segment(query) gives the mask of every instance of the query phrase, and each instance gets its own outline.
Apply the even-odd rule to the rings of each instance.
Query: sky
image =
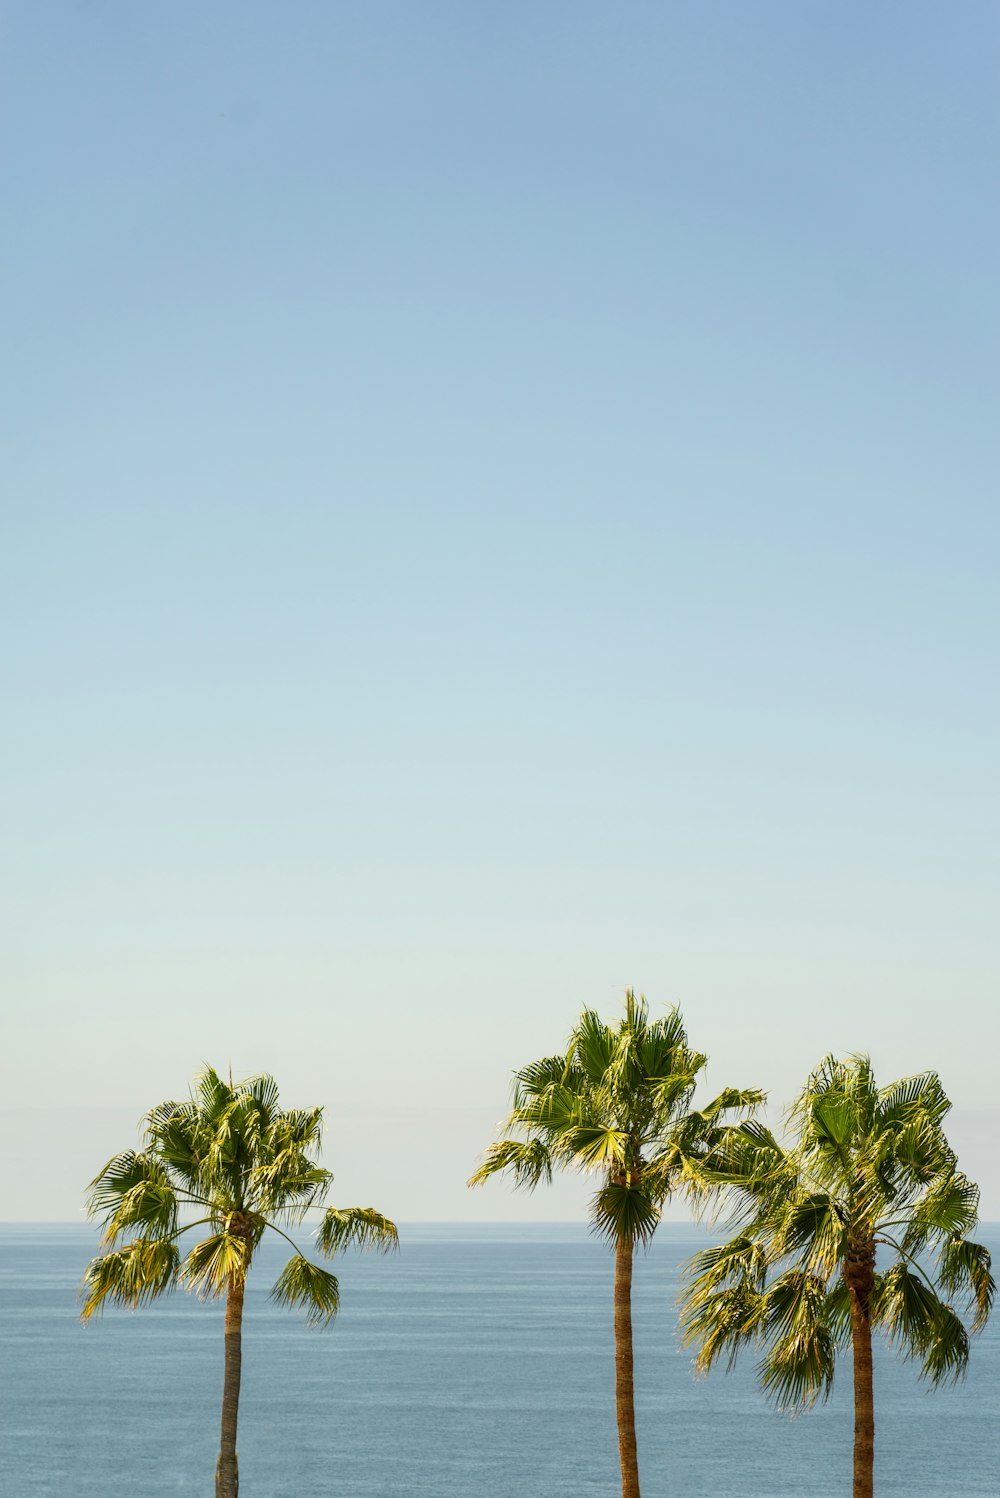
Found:
[[[615,1016],[627,985],[684,1012],[692,1042],[711,1056],[706,1087],[764,1086],[779,1115],[824,1053],[868,1051],[884,1081],[934,1066],[954,1102],[952,1140],[1000,1220],[997,683],[998,140],[1000,15],[994,5],[791,3],[325,3],[149,6],[84,1],[6,8],[2,54],[5,497],[0,502],[2,988],[3,1217],[77,1220],[86,1183],[161,1098],[183,1095],[200,1065],[275,1073],[288,1105],[324,1103],[335,1201],[376,1206],[403,1221],[582,1218],[591,1186],[574,1180],[532,1197],[464,1184],[505,1110],[512,1069],[560,1049],[583,1006]]]

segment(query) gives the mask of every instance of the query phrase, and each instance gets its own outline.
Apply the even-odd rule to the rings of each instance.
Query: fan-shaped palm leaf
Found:
[[[278,1305],[303,1308],[306,1312],[307,1325],[329,1325],[339,1311],[339,1282],[334,1274],[310,1262],[300,1255],[294,1255],[285,1265],[271,1293],[271,1299]]]

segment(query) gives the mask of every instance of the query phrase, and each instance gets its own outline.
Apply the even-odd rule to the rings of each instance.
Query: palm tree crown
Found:
[[[843,1061],[828,1056],[813,1073],[790,1114],[794,1140],[788,1149],[757,1121],[730,1131],[714,1162],[716,1177],[734,1197],[734,1219],[742,1230],[727,1243],[707,1249],[693,1260],[684,1317],[688,1339],[697,1346],[697,1365],[705,1371],[725,1353],[731,1366],[742,1347],[756,1346],[762,1353],[758,1371],[763,1388],[783,1408],[803,1407],[830,1393],[838,1350],[852,1348],[855,1386],[855,1494],[863,1498],[872,1492],[873,1428],[871,1333],[880,1331],[934,1383],[961,1375],[969,1358],[969,1336],[962,1313],[979,1329],[988,1317],[994,1293],[989,1250],[969,1238],[977,1222],[978,1188],[962,1173],[942,1127],[950,1105],[937,1075],[931,1071],[878,1089],[867,1056]]]
[[[284,1228],[301,1223],[309,1209],[322,1205],[333,1177],[315,1159],[321,1140],[322,1109],[281,1110],[275,1080],[266,1074],[233,1084],[208,1067],[198,1078],[189,1101],[162,1103],[147,1115],[143,1149],[125,1151],[110,1160],[89,1187],[88,1213],[104,1223],[103,1252],[89,1263],[83,1281],[83,1318],[89,1319],[109,1302],[135,1308],[180,1285],[212,1298],[225,1296],[224,1366],[220,1444],[215,1483],[216,1498],[238,1498],[237,1434],[242,1358],[242,1329],[245,1283],[257,1247],[266,1231],[278,1233],[294,1250],[271,1291],[275,1303],[305,1308],[307,1323],[329,1325],[339,1309],[338,1278],[302,1255]],[[347,1244],[386,1250],[398,1246],[396,1226],[371,1208],[327,1209],[318,1231],[319,1248],[328,1255]],[[178,1240],[199,1227],[207,1230],[182,1259]]]
[[[108,1301],[135,1308],[180,1284],[210,1298],[224,1295],[232,1279],[244,1281],[258,1243],[268,1228],[287,1238],[294,1251],[274,1286],[271,1297],[278,1303],[305,1308],[310,1324],[328,1324],[339,1309],[339,1286],[335,1275],[306,1259],[282,1229],[301,1223],[307,1212],[323,1203],[333,1178],[313,1157],[321,1144],[322,1108],[280,1110],[276,1082],[267,1074],[234,1084],[206,1067],[187,1101],[161,1103],[146,1116],[144,1147],[114,1156],[90,1185],[87,1213],[103,1222],[103,1252],[90,1263],[85,1274],[83,1316],[87,1320]],[[319,1225],[319,1247],[328,1254],[349,1243],[386,1249],[397,1246],[396,1227],[371,1209],[330,1210]],[[209,1230],[182,1259],[178,1240],[199,1226]]]
[[[491,1145],[469,1184],[479,1184],[498,1172],[510,1172],[517,1185],[532,1189],[561,1166],[597,1174],[600,1183],[591,1205],[593,1228],[610,1242],[649,1243],[667,1199],[678,1189],[698,1193],[707,1186],[703,1168],[708,1147],[726,1110],[748,1108],[762,1100],[763,1093],[730,1088],[698,1111],[689,1107],[707,1056],[690,1048],[682,1017],[676,1007],[660,1019],[650,1020],[645,998],[627,989],[624,1018],[615,1025],[606,1024],[594,1010],[585,1010],[573,1031],[566,1052],[531,1063],[515,1073],[512,1108],[505,1125],[511,1135]]]

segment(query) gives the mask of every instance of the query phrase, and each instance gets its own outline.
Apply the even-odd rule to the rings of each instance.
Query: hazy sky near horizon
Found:
[[[784,1104],[824,1052],[869,1049],[884,1079],[934,1065],[955,1101],[955,1139],[1000,1219],[997,586],[999,12],[993,4],[513,4],[92,4],[8,7],[3,47],[6,480],[0,546],[3,657],[2,981],[5,1217],[73,1219],[86,1181],[153,1102],[182,1093],[199,1063],[275,1072],[288,1103],[324,1102],[339,1200],[373,1202],[402,1219],[581,1216],[587,1191],[577,1185],[532,1199],[463,1185],[505,1104],[511,1068],[559,1048],[581,1006],[615,1012],[626,984],[684,1009],[693,1041],[712,1056],[708,1085],[765,1085]]]

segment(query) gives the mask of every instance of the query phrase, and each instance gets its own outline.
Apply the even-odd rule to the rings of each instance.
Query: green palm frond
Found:
[[[890,1127],[907,1122],[916,1115],[929,1118],[934,1124],[939,1124],[950,1110],[951,1105],[937,1074],[933,1072],[926,1072],[902,1079],[881,1090],[878,1096],[878,1108],[881,1126]]]
[[[905,1264],[897,1263],[890,1268],[878,1284],[872,1310],[873,1321],[882,1326],[903,1356],[920,1361],[922,1374],[935,1383],[958,1378],[966,1371],[969,1354],[969,1340],[966,1328],[952,1306],[940,1297],[925,1275],[910,1271]]]
[[[844,1096],[848,1090],[847,1065],[833,1055],[827,1055],[811,1073],[804,1087],[789,1109],[789,1120],[800,1134],[805,1135],[809,1132],[812,1112],[817,1101],[829,1096]]]
[[[693,1258],[686,1267],[687,1291],[681,1310],[681,1326],[685,1344],[696,1348],[696,1370],[706,1374],[725,1353],[731,1370],[741,1350],[758,1339],[766,1306],[763,1293],[767,1271],[767,1258],[762,1243],[747,1235],[742,1235],[724,1243],[710,1247]]]
[[[776,1341],[796,1335],[814,1325],[825,1328],[827,1304],[827,1279],[801,1268],[794,1267],[783,1272],[772,1282],[764,1294],[763,1327],[767,1339]]]
[[[690,1117],[688,1110],[697,1085],[698,1078],[697,1071],[686,1069],[665,1075],[640,1073],[640,1084],[648,1093],[650,1109],[650,1124],[653,1129],[669,1128],[671,1121],[682,1115]],[[706,1120],[703,1112],[698,1115],[699,1124]]]
[[[279,1092],[274,1076],[264,1073],[251,1078],[239,1084],[238,1092],[252,1100],[259,1110],[262,1117],[269,1118],[273,1115],[277,1107]],[[310,1110],[316,1114],[321,1114],[322,1109]]]
[[[927,1115],[917,1114],[896,1127],[893,1132],[887,1127],[881,1132],[888,1142],[893,1164],[901,1177],[917,1187],[925,1185],[944,1172],[954,1170],[955,1160],[936,1122]]]
[[[836,1346],[828,1329],[819,1323],[809,1321],[772,1344],[758,1366],[758,1374],[762,1388],[781,1411],[808,1408],[818,1400],[828,1398],[833,1386],[836,1355]]]
[[[601,1168],[620,1168],[624,1166],[630,1139],[625,1131],[611,1127],[579,1126],[564,1130],[552,1143],[552,1147],[562,1159],[576,1164],[585,1171]]]
[[[231,1146],[234,1156],[244,1170],[252,1169],[256,1161],[267,1151],[272,1121],[272,1115],[249,1089],[239,1091],[227,1118],[231,1133]]]
[[[870,1310],[873,1324],[882,1327],[901,1352],[910,1357],[922,1355],[930,1343],[941,1302],[933,1286],[924,1275],[913,1272],[905,1262],[897,1262],[877,1279]]]
[[[143,1228],[147,1235],[171,1237],[177,1226],[178,1204],[176,1192],[162,1163],[153,1154],[128,1151],[112,1158],[90,1184],[86,1208],[89,1216],[102,1219],[104,1223],[103,1243],[111,1245],[128,1229]]]
[[[179,1184],[191,1192],[200,1192],[204,1184],[202,1177],[203,1158],[207,1145],[204,1126],[198,1115],[196,1104],[192,1101],[186,1103],[166,1102],[150,1112],[146,1120],[146,1143],[148,1152],[155,1154],[167,1170],[175,1176]]]
[[[542,1096],[549,1088],[566,1085],[567,1071],[567,1058],[563,1055],[542,1058],[524,1067],[515,1073],[513,1093],[513,1108],[519,1108],[530,1100]]]
[[[483,1162],[470,1178],[468,1184],[472,1186],[480,1185],[493,1175],[510,1172],[516,1187],[532,1190],[542,1181],[551,1182],[553,1171],[552,1155],[543,1141],[537,1138],[526,1141],[507,1139],[494,1143],[487,1148]]]
[[[88,1185],[87,1215],[91,1217],[103,1217],[116,1210],[122,1196],[148,1176],[148,1162],[134,1150],[128,1150],[112,1157]]]
[[[632,1023],[627,1016],[612,1033],[614,1037],[614,1049],[610,1062],[604,1070],[602,1082],[616,1092],[633,1092],[643,1077],[641,1054],[648,1039],[644,1008],[641,1014],[633,1004]]]
[[[115,1243],[127,1230],[142,1229],[145,1233],[170,1237],[176,1232],[178,1220],[178,1199],[168,1180],[147,1179],[138,1183],[122,1197],[119,1208],[107,1219],[103,1241],[109,1245]]]
[[[335,1275],[310,1262],[300,1255],[294,1255],[285,1265],[271,1293],[271,1299],[275,1304],[292,1308],[305,1308],[307,1325],[328,1326],[335,1317],[339,1308],[339,1284]]]
[[[591,1121],[595,1113],[600,1117],[600,1109],[594,1109],[594,1098],[591,1089],[574,1090],[561,1082],[551,1085],[535,1096],[529,1096],[512,1109],[508,1122],[512,1126],[544,1131],[551,1137],[567,1129],[572,1129]]]
[[[962,1238],[975,1227],[978,1215],[979,1189],[960,1171],[948,1171],[933,1181],[919,1201],[914,1204],[909,1213],[903,1248],[908,1253],[918,1252],[931,1242],[943,1239]]]
[[[659,1213],[655,1204],[641,1185],[609,1181],[594,1195],[591,1205],[591,1216],[593,1231],[613,1245],[618,1243],[648,1245],[651,1241],[659,1222]]]
[[[680,1106],[687,1090],[692,1090],[707,1059],[697,1056],[686,1050],[660,1048],[648,1042],[640,1049],[634,1048],[635,1069],[634,1080],[658,1098],[664,1108]]]
[[[705,1375],[725,1356],[728,1371],[732,1371],[742,1350],[757,1343],[764,1310],[764,1297],[742,1282],[707,1294],[696,1307],[689,1308],[684,1319],[685,1341],[696,1345],[695,1370]]]
[[[822,1270],[828,1279],[842,1260],[847,1248],[847,1230],[843,1215],[833,1197],[825,1192],[804,1192],[793,1194],[788,1201],[783,1215],[776,1224],[774,1251],[776,1257],[801,1256],[809,1268]]]
[[[842,1278],[833,1283],[828,1292],[824,1312],[824,1320],[837,1351],[841,1351],[851,1346],[852,1336],[851,1309],[851,1294]]]
[[[869,1056],[863,1052],[851,1057],[846,1068],[848,1090],[854,1102],[860,1126],[867,1133],[871,1132],[879,1108],[879,1094]]]
[[[770,1263],[764,1243],[758,1238],[744,1234],[704,1250],[693,1258],[686,1267],[686,1273],[694,1291],[688,1300],[694,1305],[704,1295],[713,1292],[723,1285],[734,1283],[746,1283],[762,1293]]]
[[[723,1113],[733,1113],[751,1112],[766,1101],[767,1094],[761,1089],[752,1089],[725,1088],[718,1096],[702,1107],[700,1111],[703,1118],[709,1123],[715,1122]]]
[[[254,1244],[250,1239],[224,1229],[207,1237],[192,1248],[183,1261],[178,1272],[178,1282],[207,1299],[216,1298],[226,1293],[231,1279],[239,1282],[245,1280],[252,1256]]]
[[[755,1193],[763,1191],[772,1180],[777,1179],[784,1183],[789,1178],[797,1179],[797,1170],[790,1156],[770,1129],[759,1120],[750,1119],[728,1130],[720,1143],[719,1157],[726,1164],[734,1182],[744,1186]]]
[[[195,1104],[200,1118],[209,1126],[217,1123],[234,1101],[234,1091],[211,1066],[205,1066],[195,1079],[192,1100]]]
[[[84,1276],[81,1292],[83,1298],[82,1319],[89,1320],[94,1314],[102,1311],[106,1302],[134,1309],[150,1302],[170,1289],[176,1281],[179,1259],[178,1250],[173,1243],[161,1238],[136,1238],[123,1247],[97,1257],[90,1262]]]
[[[318,1149],[322,1144],[323,1110],[320,1106],[309,1109],[295,1109],[271,1112],[268,1139],[268,1148],[275,1151],[296,1149],[301,1152]]]
[[[567,1059],[574,1062],[588,1082],[599,1085],[604,1080],[615,1061],[617,1049],[617,1037],[610,1027],[604,1023],[594,1010],[584,1010],[572,1037]]]
[[[924,1353],[921,1375],[933,1384],[956,1382],[964,1376],[967,1370],[970,1347],[968,1332],[962,1320],[951,1305],[941,1302],[932,1340]]]
[[[985,1325],[994,1304],[996,1286],[991,1271],[991,1253],[985,1246],[963,1238],[954,1238],[945,1240],[938,1257],[938,1276],[940,1285],[946,1294],[966,1294],[972,1306],[974,1315],[973,1330],[978,1331]]]
[[[372,1208],[357,1208],[339,1209],[332,1207],[327,1209],[317,1235],[318,1245],[325,1254],[330,1255],[350,1247],[361,1250],[373,1250],[384,1253],[397,1250],[399,1245],[398,1231],[394,1223]]]
[[[235,1203],[242,1204],[243,1194],[242,1188],[244,1172],[250,1163],[249,1141],[240,1129],[245,1122],[236,1099],[231,1098],[224,1106],[220,1106],[207,1132],[206,1145],[200,1173],[207,1189],[214,1194],[228,1194]]]
[[[661,1018],[648,1024],[643,1034],[636,1038],[635,1047],[640,1065],[645,1076],[665,1078],[680,1072],[700,1071],[706,1059],[689,1050],[683,1020],[679,1010],[674,1008]]]
[[[736,1222],[743,1222],[770,1211],[780,1211],[792,1195],[801,1189],[799,1164],[765,1125],[756,1120],[749,1120],[722,1132],[715,1142],[707,1163],[719,1185],[729,1188],[727,1198],[731,1215]]]
[[[322,1202],[333,1180],[331,1173],[318,1166],[302,1151],[292,1148],[274,1154],[268,1153],[263,1160],[245,1171],[246,1202],[263,1215],[276,1216],[284,1222],[301,1222],[310,1208]]]
[[[820,1150],[840,1155],[848,1148],[858,1133],[858,1118],[854,1100],[848,1097],[829,1094],[814,1103],[812,1114],[812,1145]]]
[[[708,1165],[708,1154],[698,1148],[697,1142],[692,1146],[685,1140],[670,1143],[644,1164],[641,1174],[644,1189],[660,1207],[673,1195],[683,1195],[698,1210],[704,1206],[707,1198],[717,1190],[717,1184]]]
[[[196,1115],[196,1107],[192,1100],[185,1102],[174,1100],[165,1100],[149,1110],[145,1116],[144,1121],[147,1137],[158,1137],[159,1131],[179,1113],[186,1113],[193,1117]]]

